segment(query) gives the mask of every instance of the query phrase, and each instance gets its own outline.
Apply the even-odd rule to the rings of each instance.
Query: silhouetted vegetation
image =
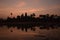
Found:
[[[18,14],[17,18],[13,17],[11,19],[11,17],[7,17],[7,19],[4,19],[0,18],[0,26],[6,25],[6,27],[7,25],[9,29],[11,26],[15,27],[16,25],[17,29],[20,29],[20,27],[23,32],[25,28],[26,33],[28,28],[29,30],[29,28],[34,31],[35,31],[35,28],[33,27],[37,26],[41,29],[49,29],[50,26],[53,30],[53,28],[58,28],[56,27],[60,26],[60,16],[54,15],[48,15],[50,14],[43,15],[39,15],[39,17],[35,17],[35,13],[34,13],[29,16],[27,14],[26,12],[25,15],[23,13],[20,17]],[[13,15],[11,12],[11,16]],[[11,32],[13,32],[12,29]]]

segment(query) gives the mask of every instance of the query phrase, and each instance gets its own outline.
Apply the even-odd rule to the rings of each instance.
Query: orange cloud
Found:
[[[22,13],[27,12],[33,12],[45,10],[42,8],[28,8],[22,9],[22,8],[17,10],[20,12],[24,12]]]
[[[20,7],[22,7],[26,5],[26,2],[20,2],[15,6]]]

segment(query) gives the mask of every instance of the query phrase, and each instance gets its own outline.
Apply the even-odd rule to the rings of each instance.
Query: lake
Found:
[[[31,28],[28,28],[27,33],[25,29],[24,30],[20,29],[17,29],[17,27],[12,28],[14,27],[8,28],[6,27],[8,26],[4,26],[2,27],[1,25],[0,30],[0,40],[60,40],[60,28],[59,27],[57,28],[51,29],[53,28],[45,29],[41,29],[38,27],[37,26],[32,29],[36,29],[35,30],[31,30]]]

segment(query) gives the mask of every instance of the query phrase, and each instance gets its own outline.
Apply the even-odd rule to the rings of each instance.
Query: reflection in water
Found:
[[[34,27],[38,27],[40,29],[48,29],[46,30],[52,29],[56,29],[60,27],[58,24],[50,23],[41,23],[37,22],[39,23],[33,23],[35,22],[30,23],[26,22],[28,23],[23,23],[15,24],[11,23],[11,24],[0,25],[0,27],[6,26],[8,29],[12,27],[12,28],[16,28],[15,27],[19,30],[20,29],[23,31],[27,32],[29,28],[31,31],[35,31],[37,29]],[[12,32],[13,32],[13,30],[9,30]]]
[[[21,26],[16,26],[18,27],[12,26],[9,27],[11,28],[7,28],[7,26],[0,27],[0,40],[60,40],[60,30],[59,32],[60,28],[57,27],[56,29],[56,26],[51,27],[45,26],[39,26],[35,27],[37,26],[33,27],[31,27],[35,25],[28,26],[24,25],[23,25],[23,27]],[[24,28],[24,26],[25,26],[25,27]],[[17,31],[17,29],[18,29],[18,30]],[[48,29],[48,30],[47,31],[47,29]],[[11,31],[11,32],[10,33],[10,31]]]
[[[5,21],[5,19],[0,19],[0,40],[60,40],[59,36],[60,38],[60,31],[58,30],[60,30],[59,26],[60,28],[60,16],[54,15],[49,16],[49,14],[45,15],[38,15],[40,16],[36,18],[33,16],[35,16],[34,12],[31,16],[26,15],[28,14],[26,12],[24,17],[24,15],[18,16],[16,17],[18,18],[13,17],[13,18],[8,17]],[[12,15],[12,14],[11,13],[11,15]]]

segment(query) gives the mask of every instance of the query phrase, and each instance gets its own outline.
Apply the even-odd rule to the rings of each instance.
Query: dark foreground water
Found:
[[[23,31],[20,29],[18,30],[15,26],[15,28],[10,27],[12,28],[8,29],[5,25],[4,27],[0,27],[0,40],[60,40],[60,28],[55,29],[51,29],[51,27],[49,30],[45,29],[39,29],[38,27],[34,27],[37,29],[34,31],[33,31],[29,29],[28,30],[27,32]],[[13,32],[10,31],[13,30]]]

